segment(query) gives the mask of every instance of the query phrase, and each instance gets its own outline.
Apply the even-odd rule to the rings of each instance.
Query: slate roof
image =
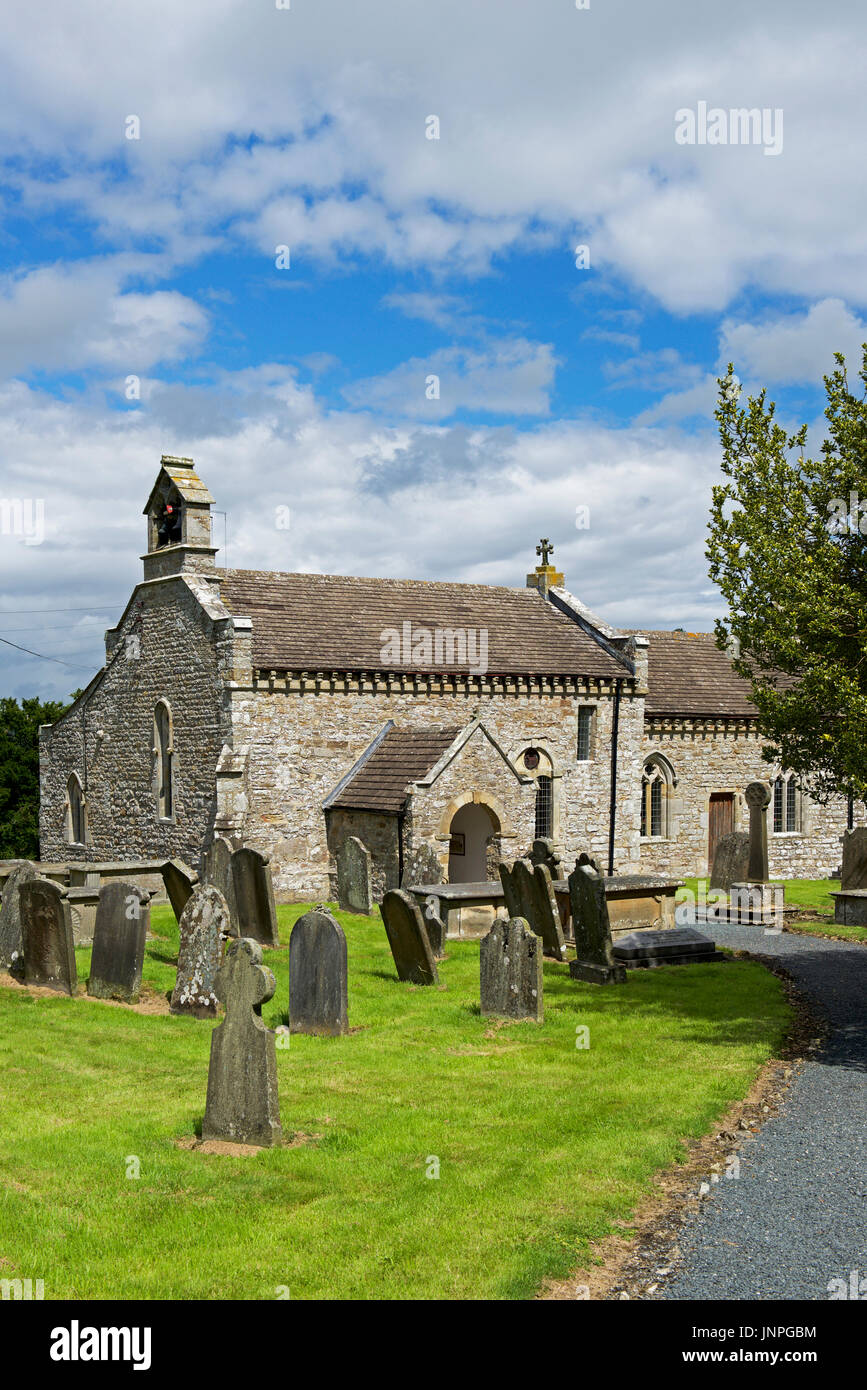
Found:
[[[553,608],[536,590],[483,585],[227,569],[220,595],[231,613],[253,618],[253,667],[278,670],[383,670],[382,633],[387,629],[403,630],[403,622],[429,629],[485,629],[488,634],[487,671],[491,674],[538,675],[572,675],[606,679],[628,676],[628,668],[601,647],[570,619]],[[386,663],[391,670],[457,670],[445,662],[426,664],[411,661]]]
[[[425,776],[454,741],[460,731],[459,727],[438,729],[427,728],[415,730],[391,729],[335,799],[329,801],[329,807],[341,807],[395,813],[401,810],[406,800],[409,784]]]
[[[197,504],[214,504],[214,499],[203,482],[196,473],[192,459],[163,455],[159,474],[143,511],[144,516],[150,512],[154,497],[161,485],[164,477],[168,477],[184,500]]]
[[[648,693],[645,703],[646,714],[756,718],[757,712],[750,699],[750,684],[735,673],[727,653],[717,648],[714,634],[644,630],[640,634],[648,638]]]

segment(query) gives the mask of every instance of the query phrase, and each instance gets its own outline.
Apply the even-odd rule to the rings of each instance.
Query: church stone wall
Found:
[[[232,619],[212,619],[189,584],[178,578],[140,585],[119,627],[109,634],[107,668],[65,716],[42,733],[40,743],[41,782],[40,853],[43,861],[126,860],[179,857],[196,866],[202,844],[213,824],[217,757],[230,729],[223,680],[232,670]],[[173,725],[173,817],[169,820],[159,819],[155,792],[154,709],[160,698],[169,702]],[[72,772],[77,772],[85,792],[87,843],[83,846],[70,845],[65,838],[67,780]],[[214,612],[225,612],[216,600]]]
[[[770,782],[774,769],[760,756],[765,739],[753,728],[743,723],[678,721],[667,728],[649,728],[644,737],[641,764],[653,753],[660,753],[669,761],[676,779],[670,814],[670,837],[641,840],[640,859],[641,872],[705,876],[708,872],[709,799],[712,792],[734,792],[734,829],[749,829],[749,813],[742,793],[751,780]],[[801,831],[774,834],[769,809],[769,875],[782,878],[816,878],[833,876],[841,862],[841,837],[846,826],[847,806],[841,798],[822,808],[805,796],[802,801]],[[632,791],[640,818],[641,768]]]
[[[327,843],[329,854],[329,884],[327,895],[329,901],[337,902],[337,877],[336,858],[344,840],[349,836],[357,836],[371,854],[371,887],[374,898],[380,900],[386,891],[400,886],[400,849],[398,816],[358,809],[338,807],[327,812]]]
[[[539,692],[485,697],[450,692],[421,694],[406,690],[293,689],[290,682],[277,677],[272,688],[235,689],[232,694],[233,747],[247,747],[245,792],[247,809],[243,824],[234,828],[248,844],[270,854],[276,891],[285,899],[327,898],[335,868],[327,840],[322,803],[391,718],[399,728],[463,727],[475,716],[480,717],[510,757],[533,744],[550,756],[554,770],[559,817],[554,831],[567,859],[586,848],[607,857],[612,698],[609,692],[580,695]],[[638,872],[638,799],[633,792],[640,769],[643,700],[624,698],[621,705],[616,868]],[[593,760],[577,763],[577,709],[580,704],[596,704],[597,712]],[[524,843],[515,844],[515,853],[529,850],[532,832]],[[507,787],[510,775],[504,765],[501,785]],[[473,790],[468,774],[465,789]]]

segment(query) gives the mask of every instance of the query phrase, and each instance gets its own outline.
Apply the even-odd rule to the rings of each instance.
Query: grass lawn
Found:
[[[350,1035],[336,1040],[297,1036],[277,1054],[284,1138],[300,1133],[307,1141],[242,1157],[207,1155],[175,1145],[201,1126],[212,1024],[164,1015],[147,1015],[78,997],[35,997],[20,988],[0,986],[0,1278],[44,1279],[45,1298],[235,1299],[314,1298],[530,1298],[547,1276],[564,1277],[587,1258],[588,1243],[628,1216],[656,1170],[679,1158],[682,1138],[699,1137],[746,1089],[784,1035],[790,1014],[778,981],[754,962],[738,961],[631,973],[625,986],[600,988],[572,981],[563,965],[545,965],[545,1023],[505,1024],[479,1016],[479,944],[450,942],[439,989],[398,984],[379,915],[369,919],[339,913],[350,946]],[[155,908],[145,968],[146,983],[161,994],[173,986],[178,930],[170,908]],[[282,948],[265,955],[277,978],[277,993],[262,1015],[273,1028],[288,1006],[288,935],[303,906],[279,907]],[[576,1048],[576,1027],[589,1026],[589,1049]],[[77,951],[80,982],[87,978],[90,952]],[[140,1162],[140,1178],[126,1176],[132,1157]]]
[[[814,880],[798,879],[782,880],[771,880],[783,885],[785,903],[802,909],[815,915],[815,920],[805,921],[794,921],[788,918],[785,927],[793,932],[867,943],[867,928],[859,926],[847,926],[834,923],[834,900],[830,894],[840,889],[840,879],[820,879]],[[695,878],[686,878],[685,885],[692,893],[697,894],[700,880]],[[704,884],[707,891],[707,880],[701,880]]]

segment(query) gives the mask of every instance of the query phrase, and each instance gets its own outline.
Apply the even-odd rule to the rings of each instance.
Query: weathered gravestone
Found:
[[[859,827],[844,832],[843,845],[841,891],[852,891],[867,890],[867,828]]]
[[[275,981],[272,972],[262,965],[262,945],[248,937],[231,940],[215,980],[216,994],[226,1007],[225,1019],[212,1032],[206,1108],[202,1129],[203,1141],[216,1140],[263,1146],[280,1144],[282,1136],[279,1112],[275,1035],[261,1019],[261,1005],[274,997]]]
[[[749,856],[748,869],[746,877],[749,882],[766,882],[768,878],[768,850],[766,809],[771,799],[770,787],[765,783],[756,781],[747,786],[745,794],[750,816],[749,839]]]
[[[341,909],[355,913],[370,914],[372,905],[371,868],[371,853],[357,836],[346,836],[336,855],[337,870],[338,902]]]
[[[290,938],[290,1032],[334,1036],[348,1033],[348,970],[346,937],[342,929],[331,913],[321,905],[301,916],[293,927]]]
[[[187,1014],[200,1018],[214,1018],[217,1011],[217,998],[214,985],[223,954],[223,938],[230,935],[232,927],[228,906],[222,893],[211,885],[202,885],[193,891],[182,914],[179,926],[180,946],[176,982],[169,1009],[174,1014]]]
[[[537,837],[533,842],[529,857],[533,865],[543,864],[548,868],[553,880],[560,876],[561,856],[555,851],[553,839],[545,837]]]
[[[14,975],[23,975],[23,954],[19,889],[20,885],[38,876],[38,871],[32,863],[22,860],[17,863],[7,878],[3,889],[2,904],[0,908],[0,968],[7,969]]]
[[[734,883],[745,881],[748,875],[750,851],[750,838],[748,833],[740,831],[730,833],[720,838],[715,849],[710,880],[710,889],[729,891]]]
[[[568,879],[576,954],[576,960],[570,962],[570,974],[573,978],[596,984],[626,982],[626,969],[615,961],[605,891],[605,879],[598,872],[593,861],[582,855]]]
[[[533,865],[528,859],[518,859],[511,867],[501,862],[499,870],[508,916],[524,918],[535,932],[542,938],[545,954],[557,960],[563,960],[566,950],[560,914],[550,872],[544,864]]]
[[[434,893],[426,896],[423,918],[434,958],[438,960],[444,958],[446,937],[446,926],[441,914],[440,900]]]
[[[380,909],[399,979],[419,985],[434,985],[440,983],[430,941],[420,909],[415,899],[401,889],[387,891],[384,895]]]
[[[232,917],[240,936],[253,939],[267,947],[277,947],[279,943],[276,908],[269,858],[251,848],[240,848],[231,855],[230,875],[233,897],[228,900]]]
[[[90,975],[87,985],[87,993],[94,997],[119,1000],[131,1003],[137,1001],[140,990],[146,938],[150,922],[150,895],[132,883],[115,880],[100,888],[94,931]]]
[[[19,890],[25,982],[74,995],[77,987],[77,977],[71,911],[64,888],[49,880],[36,877],[21,883]]]
[[[179,922],[189,899],[197,882],[197,877],[190,867],[180,860],[171,860],[164,863],[161,871],[166,891],[176,918]]]
[[[217,836],[202,856],[202,882],[217,888],[227,901],[232,919],[236,922],[236,910],[232,866],[233,847],[226,837]]]
[[[541,941],[523,918],[495,919],[491,931],[480,941],[480,994],[482,1015],[500,1015],[512,1018],[531,1018],[541,1021],[543,1017],[543,978]]]
[[[671,965],[724,961],[724,954],[716,950],[714,941],[692,928],[675,928],[658,931],[641,930],[622,936],[613,947],[615,961],[631,968],[653,968]]]

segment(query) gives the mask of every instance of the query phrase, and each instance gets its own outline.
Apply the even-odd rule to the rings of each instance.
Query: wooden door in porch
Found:
[[[713,863],[717,845],[720,839],[734,830],[734,793],[711,793],[709,807],[708,876],[712,873]]]

